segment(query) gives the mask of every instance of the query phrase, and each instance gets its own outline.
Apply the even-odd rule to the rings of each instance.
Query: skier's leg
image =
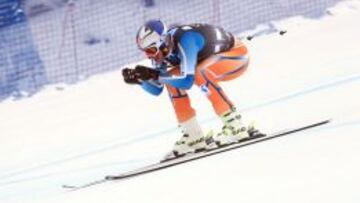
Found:
[[[203,92],[205,92],[213,107],[218,116],[220,117],[223,122],[224,126],[221,133],[216,136],[215,137],[220,145],[236,142],[249,136],[239,114],[234,105],[227,96],[219,84],[220,81],[224,81],[231,80],[238,77],[244,73],[248,65],[247,49],[244,45],[238,42],[233,49],[223,53],[212,56],[198,65],[195,80],[196,84],[200,87]]]
[[[235,45],[232,49],[227,52],[217,54],[205,60],[198,65],[196,71],[195,78],[195,82],[207,96],[210,101],[211,102],[216,113],[220,116],[229,111],[234,107],[233,103],[230,100],[226,95],[223,89],[220,87],[219,82],[234,79],[242,75],[247,68],[249,60],[247,54],[247,49],[242,43],[237,41]]]
[[[189,120],[194,117],[195,117],[196,114],[194,109],[192,108],[190,99],[186,91],[181,89],[176,88],[170,85],[165,84],[166,89],[167,88],[171,102],[175,111],[176,117],[178,121],[178,123],[182,123]],[[172,74],[178,74],[179,70],[176,68],[169,73]]]
[[[214,56],[215,60],[213,64],[207,67],[207,71],[214,75],[215,79],[218,81],[226,81],[231,80],[237,78],[243,74],[247,69],[249,62],[248,51],[245,45],[239,41],[236,41],[235,46],[230,50],[226,52],[221,53]]]
[[[178,157],[186,154],[195,152],[203,150],[207,147],[204,138],[204,134],[199,124],[196,119],[196,115],[195,111],[191,106],[190,99],[186,91],[174,87],[170,85],[166,85],[169,95],[171,101],[181,130],[183,134],[181,138],[176,142],[171,152],[167,154],[163,159],[166,160]],[[178,74],[179,70],[175,69],[170,74]]]

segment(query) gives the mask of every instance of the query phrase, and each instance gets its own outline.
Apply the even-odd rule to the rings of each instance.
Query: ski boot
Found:
[[[216,147],[221,147],[232,144],[244,141],[250,138],[250,135],[248,127],[242,122],[241,115],[237,112],[235,108],[233,108],[228,112],[222,115],[221,119],[224,125],[223,126],[221,132],[218,133],[214,135],[214,134],[210,135],[212,143],[213,142],[218,146]]]
[[[172,150],[163,158],[162,162],[170,160],[184,156],[188,154],[203,151],[206,149],[207,143],[206,145],[204,134],[202,130],[195,117],[185,122],[180,124],[179,126],[182,130],[183,135],[182,136],[178,141],[176,141],[174,146]]]

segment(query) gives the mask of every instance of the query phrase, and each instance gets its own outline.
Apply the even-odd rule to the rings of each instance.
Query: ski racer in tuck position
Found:
[[[153,67],[149,67],[138,65],[133,69],[129,68],[124,68],[122,72],[125,82],[129,84],[138,84],[145,90],[154,95],[160,95],[163,90],[164,86],[169,93],[179,125],[183,133],[182,137],[175,143],[173,150],[165,156],[165,160],[179,157],[189,153],[193,153],[207,149],[207,140],[196,118],[196,114],[190,103],[190,99],[187,92],[194,84],[200,88],[205,94],[212,105],[214,110],[223,123],[223,127],[221,131],[213,135],[211,138],[217,146],[222,146],[238,142],[249,138],[248,128],[243,122],[240,114],[219,84],[220,82],[227,81],[237,78],[244,73],[248,66],[249,60],[247,48],[241,41],[237,39],[230,33],[221,28],[206,24],[193,24],[177,26],[167,29],[165,23],[159,20],[150,20],[140,27],[136,37],[136,41],[139,49],[145,53],[148,58],[152,60]]]

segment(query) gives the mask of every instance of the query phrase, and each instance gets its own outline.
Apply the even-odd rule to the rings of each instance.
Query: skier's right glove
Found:
[[[128,68],[125,68],[122,70],[122,74],[124,78],[124,81],[128,84],[141,84],[140,78],[139,78],[140,76],[138,72],[136,70]]]
[[[151,80],[158,80],[160,73],[159,71],[149,67],[141,65],[137,65],[135,68],[136,73],[139,74],[139,78],[144,81]]]

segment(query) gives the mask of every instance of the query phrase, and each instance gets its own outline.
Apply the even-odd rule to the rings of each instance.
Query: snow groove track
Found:
[[[113,176],[106,176],[105,178],[94,181],[80,186],[75,186],[65,185],[61,186],[66,189],[70,189],[70,191],[74,191],[86,188],[103,183],[110,181],[116,181],[125,179],[146,174],[178,165],[193,161],[218,154],[236,149],[241,148],[266,141],[303,131],[305,131],[330,123],[331,119],[320,121],[298,127],[288,129],[284,129],[277,132],[269,133],[268,136],[262,136],[239,143],[223,147],[218,148],[207,152],[200,152],[196,154],[183,157],[163,162],[153,164],[136,169]]]

